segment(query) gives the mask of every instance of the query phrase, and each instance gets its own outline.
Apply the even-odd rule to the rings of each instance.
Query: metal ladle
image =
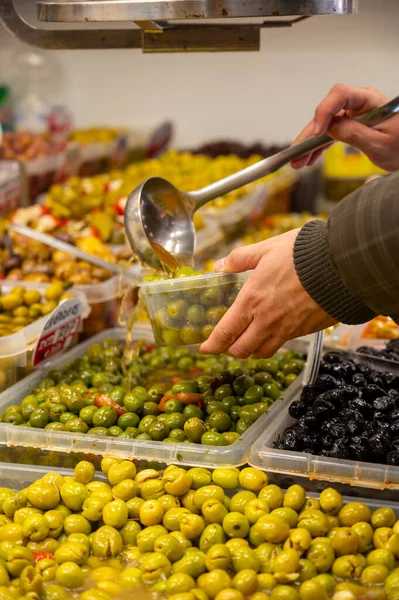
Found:
[[[186,193],[178,190],[167,180],[157,177],[148,178],[131,193],[126,204],[124,218],[126,233],[133,251],[142,262],[156,269],[165,268],[173,270],[177,265],[192,264],[195,247],[195,230],[193,222],[193,215],[202,206],[213,199],[250,183],[274,172],[288,163],[335,141],[327,135],[312,137],[286,149],[241,171],[196,191]],[[355,118],[358,122],[371,127],[381,123],[399,112],[399,96],[382,106]]]

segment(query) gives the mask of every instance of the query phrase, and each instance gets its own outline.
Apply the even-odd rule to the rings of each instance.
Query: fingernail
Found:
[[[218,260],[217,260],[214,265],[214,271],[216,272],[223,271],[224,267],[225,259],[223,258]]]

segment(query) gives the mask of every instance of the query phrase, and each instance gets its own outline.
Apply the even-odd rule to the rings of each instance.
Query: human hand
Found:
[[[383,105],[389,100],[385,95],[371,88],[354,87],[342,84],[336,84],[317,107],[313,119],[300,134],[294,143],[297,143],[314,135],[321,135],[326,133],[336,140],[347,143],[363,152],[377,166],[388,171],[394,171],[399,169],[399,114],[372,128],[354,121],[353,117],[357,116]],[[292,162],[292,166],[297,169],[314,164],[326,148],[323,148]]]
[[[242,288],[233,304],[215,328],[208,340],[201,345],[200,351],[206,354],[215,354],[226,353],[239,358],[246,358],[253,354],[262,357],[270,357],[288,340],[326,328],[336,323],[307,293],[301,284],[296,273],[293,257],[293,247],[299,228],[266,241],[233,250],[228,256],[215,264],[215,270],[222,272],[242,272],[255,269]]]

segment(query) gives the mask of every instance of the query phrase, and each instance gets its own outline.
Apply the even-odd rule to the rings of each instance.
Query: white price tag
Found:
[[[81,322],[82,306],[81,302],[77,299],[69,299],[60,303],[58,306],[49,316],[37,341],[33,355],[33,365],[37,366],[51,357],[57,354],[64,352],[70,345],[79,330]]]

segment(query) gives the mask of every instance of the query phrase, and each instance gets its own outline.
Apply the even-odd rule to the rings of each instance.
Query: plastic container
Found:
[[[153,329],[155,340],[158,345],[177,346],[199,344],[207,339],[215,326],[221,319],[233,302],[249,275],[249,272],[237,274],[223,274],[215,273],[150,282],[141,284],[141,289],[146,302],[147,308]]]
[[[23,184],[20,167],[18,161],[0,161],[0,216],[8,215],[10,212],[23,205]]]
[[[0,338],[0,391],[5,390],[30,373],[34,369],[32,361],[35,344],[51,312],[49,314],[37,320],[14,334]],[[73,293],[81,302],[83,306],[82,319],[86,319],[90,311],[85,295],[75,289]],[[24,286],[27,290],[35,289],[41,292],[49,285],[37,284],[26,282]],[[2,284],[2,291],[6,293],[15,287],[21,282],[10,282]]]
[[[120,276],[116,275],[103,282],[87,285],[75,286],[74,288],[85,295],[90,308],[90,313],[84,322],[82,331],[80,335],[81,341],[106,329],[114,327],[118,325],[118,321],[120,308],[119,278]]]
[[[107,142],[96,142],[85,144],[81,144],[81,163],[79,171],[79,177],[89,177],[106,172],[108,170],[113,166],[113,157],[118,153],[118,140],[117,139]]]
[[[95,436],[86,434],[77,434],[25,427],[21,427],[0,423],[0,460],[4,462],[26,463],[44,465],[73,467],[79,460],[88,459],[98,466],[102,456],[112,456],[129,460],[138,459],[191,466],[203,466],[209,468],[215,468],[219,466],[239,466],[245,464],[248,460],[251,447],[260,434],[273,422],[286,396],[288,389],[283,395],[281,400],[277,400],[266,413],[261,416],[234,444],[225,447],[186,443],[171,444],[163,442]],[[123,343],[125,339],[125,329],[115,328],[104,332],[88,340],[59,357],[51,360],[42,368],[0,395],[0,413],[12,404],[17,404],[37,386],[49,370],[62,368],[65,364],[84,355],[92,344],[100,343],[107,338],[116,339]],[[153,335],[148,324],[133,328],[133,340],[143,340],[153,344]],[[301,376],[291,386],[296,392],[289,388],[290,394],[298,393],[301,387]],[[307,360],[311,362],[313,358],[310,353]]]
[[[283,450],[274,447],[275,443],[285,430],[289,426],[295,421],[288,413],[289,406],[293,401],[298,400],[302,391],[300,387],[292,386],[285,392],[285,402],[278,405],[278,409],[274,414],[273,422],[269,423],[260,437],[253,445],[250,453],[249,462],[252,466],[271,472],[298,477],[305,477],[311,480],[317,480],[342,483],[358,487],[372,488],[382,490],[388,489],[399,490],[399,467],[359,461],[338,459],[314,455],[308,453]],[[392,363],[376,359],[371,359],[348,352],[342,352],[349,358],[354,359],[358,362],[365,363],[381,371],[392,371],[399,374],[399,366],[394,367]]]
[[[25,172],[27,179],[27,198],[28,204],[34,204],[38,196],[48,190],[57,180],[57,175],[61,170],[65,161],[65,153],[61,152],[42,158],[33,159],[28,161],[23,161],[22,166]]]

